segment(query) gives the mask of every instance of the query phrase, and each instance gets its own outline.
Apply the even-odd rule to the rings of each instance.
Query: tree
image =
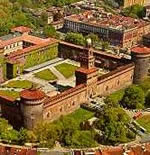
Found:
[[[59,38],[59,35],[56,31],[54,27],[50,25],[46,25],[43,30],[43,34],[48,37]]]
[[[78,33],[69,32],[69,34],[68,32],[65,38],[65,41],[67,41],[74,44],[78,45],[85,46],[86,42],[85,39],[82,34]]]
[[[145,99],[145,105],[146,107],[150,107],[150,91],[148,91],[148,92]]]
[[[93,47],[97,42],[99,42],[100,41],[98,35],[94,34],[95,33],[91,33],[85,37],[87,38],[91,38],[92,42]]]
[[[131,109],[139,109],[143,108],[145,100],[145,96],[143,90],[139,87],[134,85],[132,86],[131,86],[125,89],[125,92],[123,97],[121,101],[121,105],[124,107]]]
[[[45,147],[47,147],[52,148],[55,144],[55,143],[58,138],[58,130],[57,126],[53,125],[55,124],[50,124],[45,122],[41,122],[43,123],[40,123],[35,127],[33,132],[36,136],[37,140],[40,144],[40,146]]]
[[[131,140],[134,136],[132,137],[130,133],[132,132],[125,126],[129,123],[130,119],[129,117],[122,108],[118,107],[112,107],[110,108],[107,104],[104,108],[104,110],[98,114],[99,118],[99,119],[95,124],[96,128],[102,131],[102,136],[99,136],[99,141],[105,144],[111,144],[113,145],[117,143],[123,142],[127,142],[131,137]]]
[[[146,12],[144,7],[140,5],[136,4],[136,5],[131,6],[124,9],[123,8],[122,14],[126,16],[129,16],[135,18],[141,18],[145,17],[145,14]]]
[[[113,97],[109,96],[107,97],[106,97],[104,101],[105,103],[106,104],[110,107],[119,107],[119,102],[116,101]]]
[[[8,124],[8,121],[4,119],[0,118],[0,137],[1,139],[10,143],[15,142],[15,144],[18,140],[18,133],[19,135],[18,131],[14,130],[12,126]]]
[[[102,41],[101,46],[102,46],[102,50],[105,51],[107,48],[108,50],[109,44],[109,43],[105,41]]]

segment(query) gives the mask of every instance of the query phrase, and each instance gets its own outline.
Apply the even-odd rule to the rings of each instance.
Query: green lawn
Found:
[[[94,116],[94,113],[81,108],[72,113],[68,115],[64,116],[63,116],[65,120],[69,119],[73,119],[75,121],[77,126],[79,127],[81,122],[82,122],[91,118]],[[59,123],[57,124],[61,123],[61,119],[59,119],[55,121],[55,125],[56,124]]]
[[[19,97],[19,92],[13,91],[4,90],[0,90],[0,94],[2,95],[6,95],[6,96],[15,98],[15,99]]]
[[[34,74],[35,76],[36,77],[47,81],[56,80],[57,78],[51,71],[50,69],[47,69],[43,70]]]
[[[75,74],[75,70],[79,67],[66,63],[61,63],[63,64],[60,64],[54,67],[66,78],[68,78],[74,75]]]
[[[146,115],[142,117],[137,120],[138,123],[142,126],[149,132],[150,132],[150,115]]]
[[[32,86],[32,82],[27,80],[14,80],[16,81],[11,81],[5,85],[4,84],[5,87],[14,88],[21,88],[25,89],[33,87]]]

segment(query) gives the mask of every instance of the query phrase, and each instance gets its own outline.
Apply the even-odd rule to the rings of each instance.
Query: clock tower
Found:
[[[81,66],[79,69],[77,69],[75,73],[76,77],[76,85],[82,84],[86,84],[88,89],[88,95],[89,97],[93,97],[96,96],[97,86],[98,70],[95,66],[95,59],[93,55],[93,49],[91,47],[91,39],[87,39],[87,42],[86,47],[84,47],[82,52],[81,52],[79,57]]]

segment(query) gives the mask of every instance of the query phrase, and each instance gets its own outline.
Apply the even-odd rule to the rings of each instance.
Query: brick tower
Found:
[[[95,59],[93,55],[93,49],[91,47],[91,39],[87,39],[87,44],[86,46],[80,54],[80,61],[81,67],[78,69],[77,69],[75,73],[76,77],[76,85],[83,84],[83,83],[87,85],[88,97],[92,97],[96,96],[97,88],[98,69],[96,68],[94,64],[95,64]]]
[[[150,48],[144,47],[135,47],[131,49],[131,54],[132,60],[135,64],[135,68],[133,80],[134,83],[137,84],[139,83],[147,77],[148,73],[150,58]]]
[[[23,116],[24,126],[25,128],[29,129],[33,129],[37,123],[38,122],[43,119],[43,105],[45,98],[45,93],[39,90],[32,88],[30,89],[23,90],[20,94],[21,100],[21,111]]]

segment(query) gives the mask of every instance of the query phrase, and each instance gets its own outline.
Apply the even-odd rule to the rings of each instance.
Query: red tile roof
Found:
[[[93,72],[97,71],[97,67],[96,69],[95,67],[90,69],[82,68],[81,67],[79,68],[75,71],[80,72],[87,74],[93,73]]]
[[[51,38],[45,39],[44,39],[34,36],[26,34],[21,35],[23,36],[16,37],[8,40],[2,41],[0,41],[0,48],[3,48],[8,45],[19,42],[23,41],[31,43],[36,45],[39,44],[44,43],[42,42],[52,41],[52,42],[57,40]]]
[[[39,100],[44,98],[45,97],[45,93],[39,90],[35,89],[28,89],[21,91],[20,96],[20,97],[27,100]]]
[[[104,150],[102,151],[102,155],[122,155],[123,153],[123,148],[121,147],[112,147],[114,148],[110,148],[106,150]]]
[[[141,54],[150,54],[150,48],[146,47],[137,46],[137,47],[132,48],[131,51],[132,53]]]
[[[23,26],[19,26],[19,27],[12,28],[11,31],[14,32],[19,32],[23,33],[27,32],[31,32],[32,29],[28,27]]]
[[[28,53],[33,51],[34,50],[47,46],[58,42],[58,41],[52,38],[50,38],[44,41],[39,44],[31,46],[27,48],[18,50],[11,53],[6,57],[9,59],[10,59],[14,58],[14,60],[16,56],[20,56],[20,55]]]

